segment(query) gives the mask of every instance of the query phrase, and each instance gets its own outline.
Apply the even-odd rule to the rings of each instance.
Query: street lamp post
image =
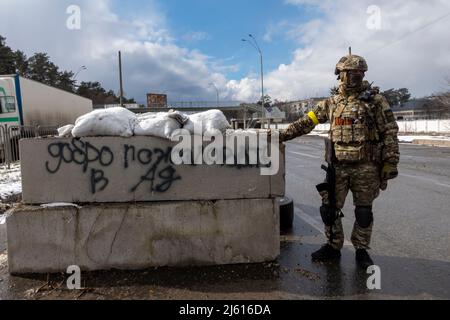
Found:
[[[219,109],[219,91],[216,85],[212,82],[210,83],[209,84],[209,85],[214,87],[216,91],[217,102],[217,106]]]
[[[123,91],[123,84],[122,67],[122,60],[121,51],[118,51],[119,67],[119,84],[120,88],[119,90],[120,94],[119,101],[121,107],[123,107],[123,98],[124,94]]]
[[[84,66],[81,66],[72,78],[74,80],[75,80],[79,73],[84,70],[87,70],[86,66],[82,65]]]
[[[261,102],[262,122],[262,127],[264,124],[265,119],[264,94],[264,82],[263,61],[263,55],[261,50],[256,40],[252,34],[249,34],[250,41],[246,39],[242,39],[242,41],[247,42],[253,47],[257,50],[260,56],[261,80]]]

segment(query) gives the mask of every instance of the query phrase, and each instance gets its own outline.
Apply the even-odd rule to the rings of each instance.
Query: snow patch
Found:
[[[1,253],[0,256],[0,265],[3,264],[4,264],[8,261],[7,258],[7,254],[5,253]]]
[[[2,214],[0,214],[0,225],[5,224],[6,222],[7,217],[8,217],[12,214],[13,210],[11,209],[9,209]]]
[[[420,135],[422,136],[416,135],[401,135],[399,136],[398,137],[399,141],[405,143],[411,143],[415,140],[433,140],[446,141],[450,141],[450,137],[442,136],[438,136]]]
[[[4,200],[15,195],[21,194],[22,190],[21,177],[20,163],[12,164],[10,169],[0,169],[0,201]]]
[[[68,206],[72,207],[76,207],[77,209],[81,209],[82,207],[78,205],[73,203],[55,202],[56,203],[41,204],[40,206],[44,208],[64,207],[68,207]]]

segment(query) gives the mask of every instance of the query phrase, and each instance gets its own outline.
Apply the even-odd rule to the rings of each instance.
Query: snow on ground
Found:
[[[22,190],[20,164],[20,163],[11,164],[10,170],[3,166],[0,169],[0,202],[10,197],[21,193]]]
[[[10,199],[22,192],[21,178],[20,163],[11,164],[10,170],[3,166],[0,167],[0,225],[5,223],[6,218],[7,214],[3,214],[2,212],[9,209],[10,205],[2,202],[6,200]]]
[[[40,206],[44,208],[62,207],[67,207],[69,206],[78,208],[78,209],[82,208],[82,207],[76,204],[72,203],[58,202],[54,202],[56,203],[41,204]]]
[[[439,136],[419,135],[399,135],[398,137],[400,142],[405,142],[410,143],[414,140],[443,140],[450,141],[450,137],[446,136]]]

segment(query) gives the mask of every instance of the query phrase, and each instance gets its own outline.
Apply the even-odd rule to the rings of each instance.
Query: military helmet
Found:
[[[368,66],[364,58],[360,56],[350,54],[349,55],[342,57],[336,65],[335,74],[338,75],[343,71],[356,70],[364,72],[368,71]]]

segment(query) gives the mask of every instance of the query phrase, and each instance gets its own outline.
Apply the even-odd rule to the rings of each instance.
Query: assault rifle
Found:
[[[320,184],[316,186],[317,191],[321,194],[323,201],[320,211],[321,217],[326,227],[330,227],[330,243],[333,237],[332,227],[339,215],[339,211],[336,205],[336,173],[334,163],[334,148],[333,144],[331,140],[325,137],[326,155],[326,161],[329,166],[322,165],[321,168],[326,171],[326,178],[325,182]]]

